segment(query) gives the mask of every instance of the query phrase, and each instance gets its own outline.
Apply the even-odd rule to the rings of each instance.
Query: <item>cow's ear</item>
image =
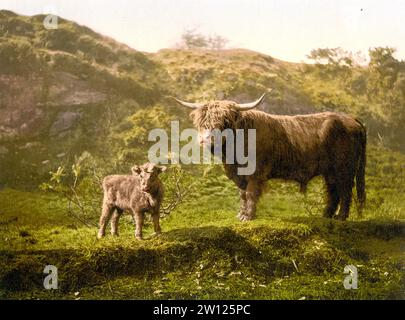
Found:
[[[131,170],[133,174],[139,174],[141,172],[141,168],[138,166],[136,165],[132,167]]]

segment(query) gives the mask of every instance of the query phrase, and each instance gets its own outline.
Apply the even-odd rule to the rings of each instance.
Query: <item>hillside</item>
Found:
[[[58,163],[70,164],[86,150],[112,163],[116,153],[127,146],[119,144],[116,133],[122,133],[122,124],[131,115],[140,110],[158,107],[172,119],[180,119],[186,124],[188,120],[187,113],[174,105],[166,96],[171,95],[190,100],[231,99],[242,102],[254,99],[269,88],[273,89],[261,107],[265,111],[278,114],[309,113],[320,110],[342,111],[359,115],[368,126],[370,137],[383,137],[383,144],[401,150],[405,148],[400,137],[403,129],[400,124],[404,111],[396,105],[396,110],[402,112],[389,118],[389,113],[383,110],[386,97],[375,99],[362,89],[362,82],[369,72],[357,67],[350,68],[350,78],[347,71],[339,67],[326,69],[313,65],[296,64],[278,60],[266,55],[244,49],[224,50],[187,50],[163,49],[156,53],[141,53],[76,23],[60,18],[58,30],[47,30],[42,26],[43,15],[28,17],[2,10],[0,17],[0,166],[10,169],[0,172],[0,186],[10,185],[37,186]],[[109,148],[106,155],[104,143],[113,139],[117,148]]]
[[[63,157],[71,159],[89,146],[97,137],[104,138],[105,118],[111,119],[115,116],[123,117],[130,114],[139,106],[147,106],[159,99],[161,93],[157,83],[163,83],[167,72],[143,54],[96,33],[87,28],[59,18],[59,28],[55,30],[45,30],[42,24],[44,16],[23,17],[7,11],[0,11],[0,18],[0,164],[4,167],[32,178],[39,177],[43,164]],[[2,171],[0,178],[0,186],[10,181],[25,183],[26,179]],[[92,150],[97,147],[93,144]]]
[[[164,49],[149,55],[153,60],[163,65],[173,81],[173,86],[171,90],[180,94],[185,99],[200,101],[220,99],[232,99],[236,101],[249,101],[259,96],[270,89],[274,90],[260,107],[264,111],[277,114],[293,114],[308,113],[316,111],[308,96],[304,93],[298,79],[302,65],[286,62],[275,59],[270,56],[243,49],[214,51],[210,50],[186,50]]]

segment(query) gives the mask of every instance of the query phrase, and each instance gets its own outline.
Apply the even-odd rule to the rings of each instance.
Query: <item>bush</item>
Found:
[[[27,71],[31,71],[35,70],[38,66],[39,59],[33,47],[28,41],[24,40],[0,40],[0,68],[3,72],[18,73]]]
[[[97,166],[93,158],[88,152],[84,152],[75,162],[69,170],[61,166],[55,171],[50,173],[50,180],[39,185],[41,190],[55,193],[67,200],[67,206],[66,211],[67,215],[85,225],[91,227],[97,227],[97,221],[100,214],[102,193],[101,186],[102,179],[101,171]]]

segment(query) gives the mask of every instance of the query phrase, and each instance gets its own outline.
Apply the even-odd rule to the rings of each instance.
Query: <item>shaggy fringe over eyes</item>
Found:
[[[190,115],[194,125],[198,129],[207,129],[211,130],[216,129],[223,130],[226,128],[237,128],[240,115],[240,111],[233,108],[233,102],[219,101],[221,102],[213,102],[193,111]]]

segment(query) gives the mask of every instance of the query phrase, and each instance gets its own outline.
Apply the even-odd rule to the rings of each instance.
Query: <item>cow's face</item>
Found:
[[[217,101],[208,103],[195,110],[191,113],[191,117],[193,121],[194,125],[198,131],[198,140],[201,145],[207,145],[211,143],[213,138],[212,131],[216,129],[222,132],[223,130],[228,129],[234,129],[237,127],[237,123],[240,116],[240,111],[235,108],[236,103],[228,101]]]
[[[140,180],[141,189],[144,190],[149,190],[153,188],[153,186],[155,186],[158,179],[158,175],[166,170],[166,166],[158,166],[152,163],[147,163],[141,166],[134,166],[132,169],[132,173],[137,175],[139,176],[141,181]]]
[[[266,94],[266,93],[254,102],[241,104],[231,101],[214,101],[206,103],[193,103],[182,101],[174,97],[174,100],[181,105],[194,110],[191,115],[193,122],[199,133],[199,140],[200,144],[206,144],[212,142],[212,136],[211,134],[212,130],[217,129],[222,132],[226,129],[234,129],[238,128],[238,123],[242,112],[256,108],[263,100]]]
[[[183,106],[195,110],[190,114],[194,124],[198,131],[198,139],[201,145],[211,142],[211,132],[215,129],[222,131],[226,129],[237,129],[241,113],[255,108],[262,102],[266,94],[265,92],[260,98],[253,102],[240,104],[233,101],[229,101],[225,100],[221,101],[215,101],[204,103],[186,102],[172,97],[177,103]]]

